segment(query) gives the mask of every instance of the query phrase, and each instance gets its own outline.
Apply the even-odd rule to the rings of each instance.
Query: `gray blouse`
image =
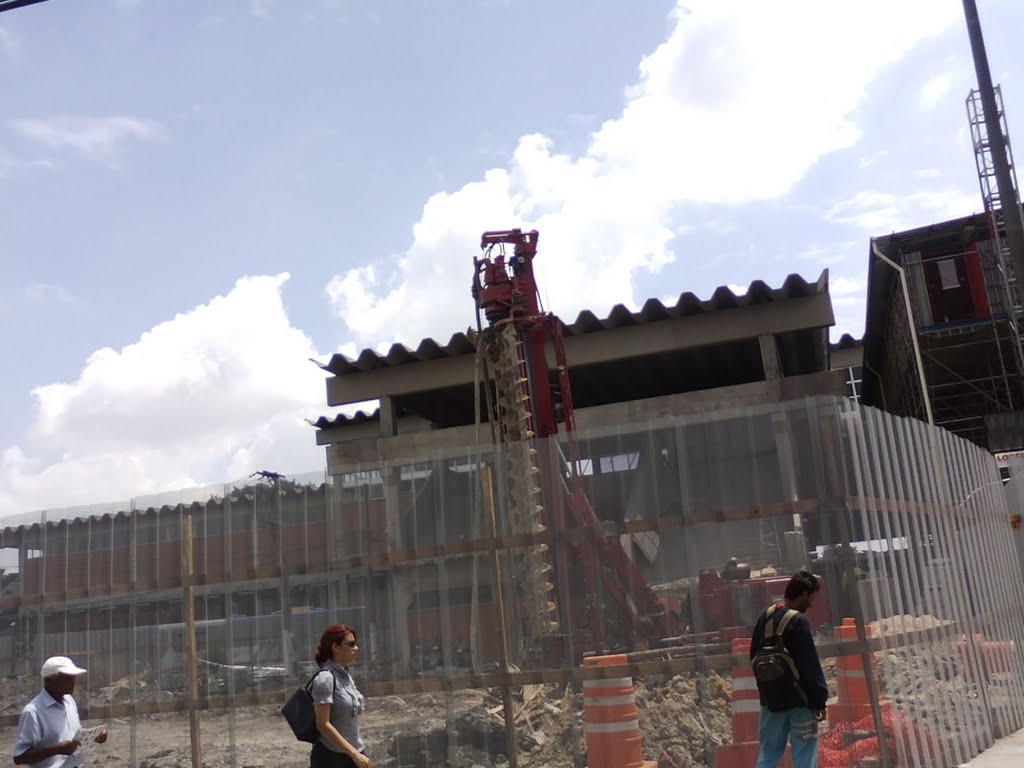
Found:
[[[358,750],[363,751],[365,746],[360,735],[358,719],[364,708],[364,699],[348,670],[328,661],[314,679],[310,689],[314,704],[331,703],[330,722],[346,740]],[[341,751],[333,742],[321,736],[320,741],[325,747],[337,752]]]

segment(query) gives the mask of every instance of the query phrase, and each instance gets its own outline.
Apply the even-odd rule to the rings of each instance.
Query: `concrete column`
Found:
[[[390,551],[400,549],[404,546],[402,534],[402,519],[399,490],[400,480],[400,471],[398,467],[383,463],[380,469],[384,486],[384,494],[387,522],[387,543]],[[410,541],[409,546],[413,545]]]
[[[379,397],[379,407],[380,433],[382,437],[392,437],[397,435],[397,416],[393,397],[387,395]]]
[[[391,638],[393,659],[396,671],[399,676],[411,672],[410,662],[411,658],[408,618],[411,595],[408,582],[414,575],[406,568],[396,567],[388,571],[390,590],[390,597],[392,620]]]
[[[782,368],[776,339],[773,334],[763,334],[758,337],[765,376],[765,380],[770,381],[776,380],[782,378]]]

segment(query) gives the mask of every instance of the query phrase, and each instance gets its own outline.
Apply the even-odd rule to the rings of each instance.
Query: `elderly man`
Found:
[[[43,689],[22,711],[14,749],[14,764],[19,765],[31,765],[40,768],[72,768],[82,763],[82,754],[75,754],[81,745],[80,740],[82,732],[77,705],[73,697],[77,677],[86,672],[63,655],[46,659],[42,667]],[[95,743],[102,744],[107,740],[107,732],[105,728],[95,738]]]

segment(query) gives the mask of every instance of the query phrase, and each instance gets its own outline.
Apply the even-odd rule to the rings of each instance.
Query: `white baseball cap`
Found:
[[[62,674],[72,676],[77,676],[86,673],[86,670],[75,665],[70,658],[63,656],[55,656],[47,659],[44,663],[41,670],[41,677],[45,679],[51,676]]]

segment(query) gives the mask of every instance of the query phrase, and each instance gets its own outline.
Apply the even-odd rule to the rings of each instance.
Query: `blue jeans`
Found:
[[[808,708],[797,708],[779,712],[771,712],[762,705],[760,715],[759,734],[760,750],[756,768],[777,768],[783,756],[788,739],[792,738],[792,756],[793,768],[817,768],[818,738],[818,723],[815,719],[814,712]]]

